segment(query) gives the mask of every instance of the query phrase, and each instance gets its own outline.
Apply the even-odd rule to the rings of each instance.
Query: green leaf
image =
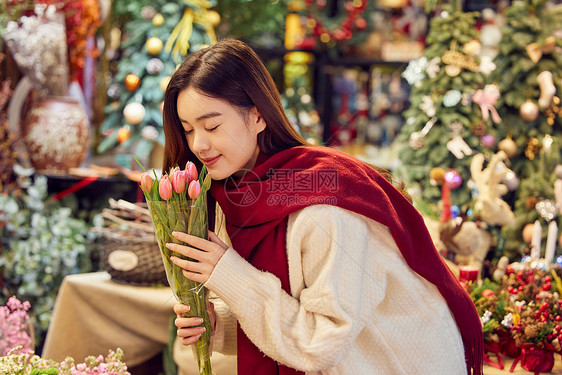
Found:
[[[117,144],[117,131],[114,131],[111,135],[101,141],[97,148],[97,152],[101,154],[105,152],[109,149],[113,147]]]

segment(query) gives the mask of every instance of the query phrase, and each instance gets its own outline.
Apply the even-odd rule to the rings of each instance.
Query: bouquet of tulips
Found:
[[[197,361],[201,375],[208,375],[212,374],[210,358],[210,340],[211,328],[206,306],[207,298],[207,289],[201,284],[185,277],[182,273],[182,269],[170,261],[170,256],[184,257],[180,254],[173,253],[166,247],[166,243],[182,243],[171,235],[174,231],[187,233],[201,238],[208,239],[208,222],[206,194],[210,187],[211,180],[204,166],[199,176],[195,165],[189,161],[183,171],[176,166],[158,180],[157,176],[152,177],[148,172],[144,172],[141,176],[140,184],[145,196],[154,226],[158,244],[160,249],[168,281],[176,298],[183,304],[190,306],[188,317],[199,317],[204,320],[203,325],[206,329],[199,340],[193,345],[194,355]]]

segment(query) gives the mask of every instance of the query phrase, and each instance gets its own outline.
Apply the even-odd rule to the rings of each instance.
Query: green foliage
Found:
[[[76,217],[70,208],[62,206],[60,202],[47,199],[47,182],[45,176],[35,176],[33,183],[18,167],[14,169],[20,173],[20,182],[23,187],[23,191],[0,196],[0,222],[5,224],[0,230],[3,241],[3,251],[0,258],[0,266],[7,293],[17,295],[19,300],[31,302],[30,314],[35,319],[36,338],[39,343],[45,334],[52,314],[56,296],[63,279],[66,275],[92,271],[90,256],[92,243],[95,237],[88,223]],[[4,303],[10,295],[2,295],[1,299]]]
[[[397,173],[410,185],[414,184],[421,188],[421,200],[426,201],[427,208],[434,207],[432,211],[436,211],[438,202],[441,197],[440,187],[431,183],[429,176],[431,168],[440,167],[446,170],[453,169],[460,173],[464,181],[461,187],[451,192],[453,204],[464,210],[469,208],[472,199],[470,190],[466,184],[470,175],[469,168],[471,159],[470,155],[459,159],[448,150],[447,145],[452,137],[451,125],[462,124],[461,136],[474,152],[486,151],[480,143],[479,138],[472,133],[472,127],[482,121],[482,113],[476,104],[460,101],[455,105],[447,107],[445,95],[456,89],[465,96],[470,95],[477,89],[483,88],[485,79],[482,73],[465,69],[457,76],[451,76],[446,73],[442,58],[447,50],[455,50],[464,53],[464,44],[480,37],[474,26],[477,13],[449,12],[431,20],[424,58],[428,61],[426,67],[413,85],[410,98],[410,107],[405,113],[408,122],[402,129],[398,139],[404,144],[399,154],[403,165]],[[413,147],[408,143],[413,133],[421,132],[433,116],[436,124],[422,137],[423,147]],[[434,115],[421,108],[429,97],[435,109]],[[427,72],[437,66],[439,70],[433,75]]]
[[[499,47],[500,52],[494,61],[497,67],[490,80],[496,82],[502,94],[497,106],[505,126],[501,126],[498,130],[498,137],[503,138],[511,136],[518,146],[518,154],[511,159],[514,171],[519,174],[523,171],[522,166],[529,160],[524,154],[528,140],[533,137],[539,137],[553,133],[553,127],[547,123],[545,111],[541,110],[537,119],[533,121],[525,121],[518,112],[522,104],[528,100],[536,103],[540,95],[540,89],[537,80],[538,74],[544,71],[550,71],[553,75],[555,85],[559,96],[562,88],[562,73],[560,69],[562,40],[553,31],[562,27],[562,7],[546,8],[547,0],[519,0],[514,2],[505,13],[506,22],[502,32],[504,36]],[[542,53],[539,61],[535,63],[531,59],[527,51],[528,46],[534,42],[543,47],[547,39],[554,37],[556,47],[550,53]],[[558,115],[555,119],[554,127],[562,125],[562,120]]]
[[[549,200],[554,202],[554,183],[557,177],[553,172],[555,168],[561,161],[561,156],[559,150],[559,141],[555,140],[549,152],[542,150],[534,160],[525,162],[527,178],[522,179],[519,187],[514,205],[514,210],[516,221],[510,226],[503,228],[502,232],[506,238],[506,253],[511,259],[516,260],[525,255],[527,244],[523,241],[522,232],[525,226],[538,220],[540,221],[543,228],[541,244],[541,253],[544,254],[545,250],[547,235],[547,228],[549,221],[542,217],[536,209],[530,205],[529,201],[539,201],[544,199]],[[562,224],[562,217],[556,219],[559,229]]]
[[[562,83],[562,49],[562,40],[556,31],[562,29],[562,6],[549,6],[547,0],[516,0],[505,12],[505,25],[502,30],[503,38],[499,47],[499,52],[494,61],[497,67],[490,79],[499,86],[502,95],[496,106],[502,118],[502,126],[498,127],[498,139],[511,137],[517,145],[517,153],[509,158],[509,167],[519,176],[521,183],[510,203],[514,208],[516,220],[513,225],[503,228],[502,232],[506,239],[506,254],[513,260],[520,259],[527,247],[522,238],[522,231],[525,226],[539,219],[545,229],[547,223],[529,202],[546,199],[553,200],[554,168],[560,163],[559,144],[558,138],[562,121],[561,116],[555,116],[550,126],[547,120],[547,111],[539,106],[539,114],[536,120],[526,121],[520,114],[520,108],[527,100],[537,104],[541,93],[536,77],[545,70],[552,73],[557,95],[561,97]],[[541,152],[526,153],[529,142],[534,140],[541,147],[545,135],[550,135],[554,141],[549,153]],[[528,51],[534,42],[540,51],[540,60],[533,62]],[[543,249],[546,239],[546,230],[543,230]],[[554,42],[550,49],[544,45]]]
[[[251,0],[220,0],[214,9],[221,15],[221,24],[217,30],[219,37],[231,37],[241,39],[255,46],[279,47],[283,46],[285,29],[285,19],[288,13],[288,5],[292,0],[275,0],[271,1]]]
[[[160,105],[164,97],[164,92],[161,87],[161,82],[172,75],[176,67],[184,59],[180,55],[168,52],[163,48],[157,55],[151,55],[144,45],[149,38],[157,37],[164,45],[180,21],[187,7],[198,10],[198,5],[189,1],[169,2],[165,0],[148,1],[138,0],[133,2],[117,1],[114,5],[114,16],[117,21],[123,22],[123,35],[121,49],[116,71],[108,91],[108,104],[105,109],[106,117],[100,129],[104,137],[97,147],[97,153],[104,153],[115,147],[133,153],[145,161],[156,143],[164,144],[162,115],[160,111]],[[211,44],[213,38],[200,23],[194,22],[188,53],[195,51],[205,45]],[[124,118],[123,111],[126,105],[137,102],[142,104],[145,110],[144,119],[138,124],[131,124]],[[124,85],[125,77],[132,73],[141,79],[140,87],[135,91],[128,91]],[[130,138],[120,144],[116,132],[124,126],[129,126]],[[153,63],[155,58],[160,60],[162,65],[161,70],[150,73],[149,65]],[[164,22],[160,25],[152,23],[155,14],[162,15]],[[214,5],[216,1],[210,1],[209,5]],[[146,133],[147,127],[151,127],[150,132]]]

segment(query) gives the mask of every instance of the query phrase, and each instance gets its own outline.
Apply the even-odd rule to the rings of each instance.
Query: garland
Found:
[[[332,45],[336,42],[345,42],[349,44],[359,44],[351,39],[358,34],[357,33],[365,32],[370,24],[363,16],[368,8],[373,6],[373,1],[365,0],[346,0],[343,8],[345,12],[330,18],[325,10],[327,4],[327,0],[305,0],[305,7],[304,11],[307,19],[307,26],[318,39],[323,43]]]

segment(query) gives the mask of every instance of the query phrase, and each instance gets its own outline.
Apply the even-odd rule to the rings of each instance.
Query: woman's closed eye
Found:
[[[204,129],[208,132],[212,132],[216,130],[221,124],[219,124],[211,128],[206,128]],[[189,135],[193,133],[193,130],[184,130],[185,135]]]

